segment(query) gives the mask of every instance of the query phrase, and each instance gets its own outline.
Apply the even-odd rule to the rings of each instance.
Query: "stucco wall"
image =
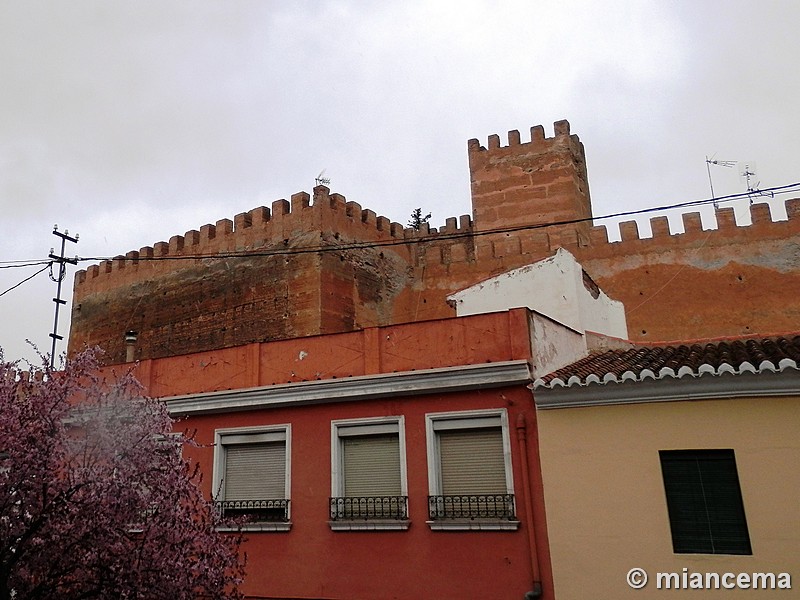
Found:
[[[490,278],[451,295],[447,300],[455,307],[458,317],[519,307],[527,307],[579,332],[591,331],[614,337],[624,338],[628,336],[624,308],[620,302],[611,299],[595,284],[569,252],[560,247],[553,256]]]
[[[136,375],[151,395],[159,397],[358,376],[514,360],[531,360],[531,341],[528,312],[525,308],[511,311],[451,319],[396,325],[345,333],[292,339],[140,361],[134,366]]]
[[[729,590],[683,592],[694,597],[720,597],[795,598],[800,584],[800,469],[800,436],[800,397],[786,397],[641,404],[538,411],[541,460],[556,597],[560,600],[583,600],[587,597],[629,599],[670,597],[670,591],[656,589],[653,582],[656,572],[681,572],[684,567],[696,572],[791,572],[794,591],[733,592]],[[670,449],[705,449],[734,449],[753,552],[752,556],[694,555],[673,553],[658,451]],[[626,583],[626,573],[636,566],[648,571],[652,580],[645,589],[633,590]]]
[[[290,408],[189,418],[180,425],[197,431],[196,440],[205,446],[190,451],[192,458],[198,461],[204,473],[205,492],[211,496],[211,481],[214,429],[221,428],[292,423],[291,513],[292,529],[288,532],[249,533],[244,548],[248,555],[248,570],[243,590],[256,597],[384,600],[460,600],[467,597],[485,600],[521,599],[532,586],[526,524],[515,531],[432,531],[427,524],[428,469],[425,434],[425,413],[507,407],[512,425],[521,413],[533,418],[529,391],[523,386],[474,392]],[[384,416],[404,415],[410,525],[407,531],[332,531],[328,523],[331,485],[331,420]],[[511,432],[512,466],[520,521],[526,518],[519,442],[515,431]],[[540,498],[534,500],[542,541],[541,554],[546,590],[551,591],[544,519]],[[529,426],[528,446],[532,448],[535,437]]]
[[[198,447],[185,448],[185,455],[198,463],[203,473],[203,490],[212,497],[214,433],[217,429],[291,424],[291,531],[248,533],[244,548],[249,560],[243,590],[254,597],[381,600],[462,599],[502,600],[521,597],[532,589],[531,536],[539,558],[541,580],[548,597],[553,597],[532,395],[524,381],[515,385],[453,392],[435,391],[423,394],[333,402],[328,397],[315,404],[289,404],[274,408],[192,415],[176,422],[176,427],[194,432]],[[417,373],[422,369],[468,365],[485,365],[508,360],[531,361],[530,317],[526,308],[506,312],[369,329],[362,331],[257,344],[181,356],[141,361],[135,371],[150,394],[158,397],[308,381],[354,381],[353,377],[376,374]],[[511,461],[519,527],[509,531],[433,531],[427,523],[429,485],[425,414],[500,408],[508,413]],[[410,526],[404,531],[333,531],[328,523],[331,488],[331,420],[404,416]],[[527,478],[523,473],[522,447],[527,448]],[[108,366],[109,376],[117,369]],[[529,528],[531,514],[535,525]]]

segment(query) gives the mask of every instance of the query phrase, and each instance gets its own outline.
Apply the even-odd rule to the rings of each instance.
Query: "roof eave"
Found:
[[[501,362],[382,374],[264,386],[255,388],[200,393],[162,398],[172,416],[182,416],[265,409],[270,408],[353,401],[483,389],[531,383],[530,365],[524,359]]]
[[[782,372],[769,372],[713,375],[709,374],[671,379],[650,379],[643,381],[628,380],[621,382],[593,383],[586,385],[575,385],[552,388],[539,387],[533,392],[537,409],[576,408],[594,406],[679,401],[709,400],[750,397],[787,396],[800,396],[800,370],[788,369]]]

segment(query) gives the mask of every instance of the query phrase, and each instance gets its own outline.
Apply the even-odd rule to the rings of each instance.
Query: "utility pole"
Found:
[[[51,279],[57,283],[57,295],[53,300],[55,304],[55,310],[53,332],[49,334],[52,339],[52,347],[50,357],[50,368],[54,369],[54,362],[56,351],[56,345],[58,340],[62,340],[64,337],[58,334],[59,307],[67,302],[61,298],[62,283],[66,274],[66,263],[77,265],[77,257],[71,259],[65,257],[65,245],[67,241],[77,244],[79,237],[76,233],[75,237],[70,237],[67,229],[63,233],[58,231],[58,226],[54,224],[53,234],[61,239],[61,247],[59,255],[55,255],[52,247],[48,258],[52,259],[50,275]],[[53,274],[53,263],[58,263],[58,270],[57,274]]]

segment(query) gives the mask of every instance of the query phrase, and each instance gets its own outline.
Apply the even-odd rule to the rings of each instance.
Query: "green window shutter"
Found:
[[[225,446],[225,461],[224,484],[225,500],[257,500],[285,498],[286,455],[285,441],[250,444],[236,444]]]
[[[344,477],[344,497],[385,496],[397,496],[402,494],[401,484],[399,439],[397,434],[382,434],[380,435],[350,436],[341,438],[342,442]]]
[[[502,430],[496,427],[491,428],[443,430],[437,432],[439,445],[441,476],[441,495],[494,494],[503,494],[507,492]]]
[[[698,450],[694,451],[660,451],[660,457],[674,552],[679,553],[727,554],[752,554],[733,450]]]

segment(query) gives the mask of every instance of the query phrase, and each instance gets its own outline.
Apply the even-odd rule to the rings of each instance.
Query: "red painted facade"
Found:
[[[212,495],[214,432],[219,429],[291,424],[291,526],[290,531],[248,532],[244,548],[249,559],[244,590],[252,598],[392,599],[521,598],[534,587],[534,578],[542,582],[546,598],[553,598],[536,435],[536,418],[531,392],[523,381],[513,385],[483,386],[451,392],[399,393],[390,397],[194,415],[179,421],[177,427],[195,430],[200,447],[187,450],[187,455],[201,465],[207,494]],[[352,333],[305,338],[146,361],[138,364],[138,375],[152,395],[163,397],[240,388],[303,387],[302,381],[333,381],[351,377],[354,384],[368,386],[371,380],[360,376],[388,373],[410,376],[433,368],[457,371],[460,366],[532,360],[527,308],[505,312],[370,329]],[[496,409],[507,411],[518,529],[510,531],[433,531],[429,526],[427,499],[429,492],[425,414]],[[386,416],[404,417],[409,523],[406,531],[333,531],[329,524],[329,498],[331,494],[331,421]]]

